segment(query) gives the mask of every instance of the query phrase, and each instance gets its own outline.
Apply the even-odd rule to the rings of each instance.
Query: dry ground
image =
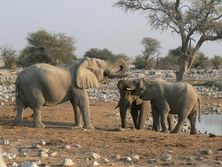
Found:
[[[48,107],[43,107],[42,116],[43,121],[46,125],[46,129],[38,129],[32,128],[32,113],[30,109],[26,110],[24,114],[25,120],[25,125],[21,127],[11,126],[15,115],[13,111],[14,106],[14,102],[9,102],[0,108],[0,139],[5,140],[9,140],[9,145],[2,144],[3,152],[16,153],[16,159],[6,160],[8,166],[11,166],[13,162],[20,164],[25,161],[37,160],[43,166],[60,166],[65,158],[71,158],[76,166],[93,166],[94,159],[92,157],[92,152],[99,154],[101,158],[96,160],[100,166],[187,166],[220,166],[222,159],[222,137],[211,137],[207,135],[200,134],[196,135],[178,134],[168,134],[155,132],[148,130],[132,130],[132,121],[128,122],[128,128],[125,130],[117,130],[120,125],[120,120],[117,109],[115,110],[116,103],[110,102],[91,101],[91,119],[95,129],[86,130],[80,129],[72,129],[73,117],[72,108],[69,103]],[[39,149],[34,149],[32,145],[41,142],[42,139],[47,143],[41,147],[49,149],[49,154],[53,152],[57,152],[57,156],[51,156],[47,158],[41,158],[39,155]],[[139,161],[135,160],[131,162],[126,160],[126,157],[132,157],[133,154],[139,156]],[[169,161],[161,160],[164,154],[171,154],[173,158]],[[204,149],[209,150],[208,154],[200,151]],[[21,152],[29,154],[22,157]],[[71,149],[64,149],[68,144]]]

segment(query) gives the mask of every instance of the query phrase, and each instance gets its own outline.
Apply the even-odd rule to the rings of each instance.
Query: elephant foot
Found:
[[[38,123],[40,122],[34,122],[33,125],[34,128],[45,128],[45,126],[42,122]]]
[[[21,120],[14,120],[13,125],[14,126],[22,126],[23,125],[23,121]]]
[[[171,133],[176,134],[180,133],[180,131],[178,130],[173,129],[175,130],[171,131]]]
[[[196,129],[195,131],[191,131],[190,134],[193,135],[197,134],[197,133]]]
[[[83,128],[86,129],[96,129],[91,125],[84,125]]]
[[[80,129],[81,127],[81,125],[74,124],[71,128],[72,129]]]
[[[169,131],[167,130],[162,130],[161,132],[165,133],[169,133]]]

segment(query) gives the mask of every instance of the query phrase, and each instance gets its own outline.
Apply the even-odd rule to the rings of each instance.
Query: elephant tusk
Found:
[[[126,90],[130,91],[134,90],[132,89],[127,87]]]

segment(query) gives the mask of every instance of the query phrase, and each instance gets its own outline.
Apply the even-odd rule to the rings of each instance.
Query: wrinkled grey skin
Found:
[[[92,58],[84,58],[78,65],[74,65],[69,68],[64,68],[58,67],[43,63],[39,64],[33,65],[23,70],[18,76],[16,82],[16,117],[14,123],[16,125],[22,125],[23,119],[23,112],[28,106],[32,109],[34,114],[33,121],[33,127],[45,127],[41,119],[41,110],[42,106],[47,106],[60,104],[68,101],[72,104],[74,112],[75,122],[75,126],[80,126],[80,118],[82,114],[84,126],[83,124],[83,128],[91,128],[89,101],[88,94],[86,89],[91,88],[99,88],[99,82],[103,80],[107,76],[112,78],[117,77],[122,77],[126,76],[127,65],[125,61],[119,60],[113,64],[103,60]]]
[[[119,80],[118,85],[117,83],[118,90],[119,88],[120,98],[118,104],[116,108],[120,107],[119,108],[122,128],[126,128],[126,117],[127,109],[130,109],[131,115],[133,120],[134,126],[137,129],[144,129],[144,124],[146,120],[147,116],[151,109],[150,106],[149,101],[144,101],[138,96],[130,94],[133,92],[129,90],[126,89],[129,87],[134,86],[131,84],[135,84],[131,81],[133,80]],[[174,116],[171,114],[169,114],[168,118],[169,130],[172,131],[174,127]],[[153,130],[160,131],[160,122],[157,122],[153,121]]]
[[[143,129],[144,127],[144,123],[147,117],[147,115],[149,111],[149,102],[147,101],[142,101],[138,96],[132,95],[131,94],[132,91],[126,91],[127,85],[131,83],[127,80],[120,80],[117,85],[118,88],[120,93],[120,97],[117,108],[119,107],[120,114],[121,120],[121,124],[122,128],[126,128],[126,117],[127,109],[130,109],[131,115],[133,120],[134,126],[137,129]]]
[[[150,100],[151,102],[153,117],[154,121],[157,122],[161,121],[162,131],[164,132],[168,132],[167,125],[167,117],[169,113],[178,115],[178,122],[172,133],[180,133],[185,119],[188,118],[190,122],[191,126],[191,134],[195,134],[197,132],[196,128],[197,106],[199,110],[199,119],[200,117],[200,99],[198,94],[195,88],[191,84],[183,82],[179,82],[171,83],[166,81],[162,79],[156,79],[152,81],[146,81],[142,80],[134,80],[134,85],[128,89],[133,90],[132,94],[139,96],[143,100]]]

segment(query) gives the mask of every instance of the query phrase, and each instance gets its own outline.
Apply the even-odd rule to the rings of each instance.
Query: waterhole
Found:
[[[197,124],[196,126],[198,131],[202,132],[203,133],[208,132],[206,133],[211,133],[217,135],[222,136],[222,115],[215,114],[212,114],[208,115],[202,115],[201,118],[201,122],[200,124],[197,120]]]

